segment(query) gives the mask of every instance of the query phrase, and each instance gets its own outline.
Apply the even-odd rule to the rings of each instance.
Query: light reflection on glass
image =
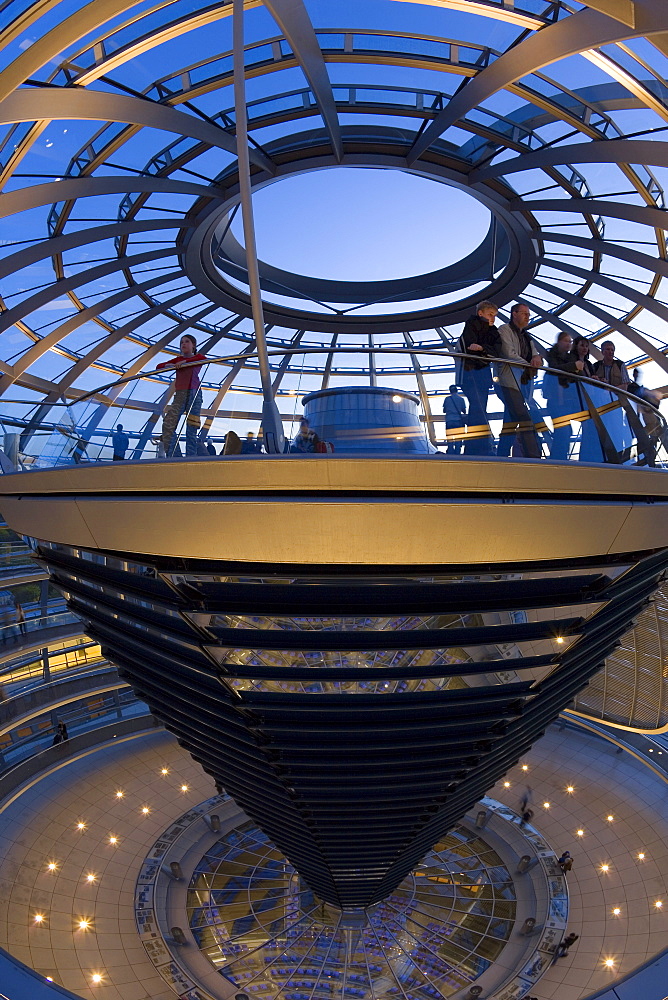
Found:
[[[188,892],[189,922],[200,949],[225,977],[260,1000],[291,1000],[303,996],[320,1000],[401,996],[409,1000],[440,999],[470,985],[498,958],[512,931],[515,915],[515,891],[508,871],[484,840],[457,826],[389,897],[368,911],[362,927],[343,927],[339,910],[320,902],[261,831],[250,821],[219,840],[196,867]]]

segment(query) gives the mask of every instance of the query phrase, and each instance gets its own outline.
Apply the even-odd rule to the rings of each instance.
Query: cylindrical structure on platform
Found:
[[[438,450],[429,442],[418,414],[419,397],[411,393],[389,388],[367,387],[345,387],[315,391],[303,397],[304,415],[320,439],[332,443],[336,453],[370,452],[424,454],[433,453]]]

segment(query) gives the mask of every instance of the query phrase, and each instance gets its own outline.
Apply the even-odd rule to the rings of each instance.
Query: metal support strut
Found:
[[[238,161],[240,195],[245,245],[245,250],[253,321],[263,396],[262,423],[265,449],[270,453],[281,454],[284,450],[284,435],[281,418],[273,395],[268,358],[253,216],[245,91],[244,19],[244,0],[234,0],[233,11],[233,61],[236,128],[236,145]]]

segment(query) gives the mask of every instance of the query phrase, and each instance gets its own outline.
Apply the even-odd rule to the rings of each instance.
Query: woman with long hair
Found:
[[[589,416],[582,421],[580,441],[579,460],[600,463],[604,461],[604,455],[599,433],[593,418]],[[597,407],[609,401],[609,393],[604,393],[595,386],[585,383],[578,383],[577,388],[579,403],[579,410],[586,414],[590,412],[590,404]],[[594,370],[594,366],[590,358],[590,342],[586,337],[579,335],[574,339],[572,351],[573,360],[582,362],[583,366],[581,374],[593,378],[598,378]]]
[[[542,385],[543,394],[548,404],[548,411],[553,421],[553,435],[550,453],[551,458],[559,460],[567,459],[570,445],[572,431],[571,418],[580,409],[575,380],[567,378],[567,374],[580,374],[584,368],[584,362],[574,357],[572,353],[573,339],[569,331],[562,331],[554,344],[547,353],[546,359],[549,368],[554,369],[563,374],[557,375],[545,373]]]

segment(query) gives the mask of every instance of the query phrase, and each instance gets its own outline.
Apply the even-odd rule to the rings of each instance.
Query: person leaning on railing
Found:
[[[552,459],[562,460],[567,458],[572,432],[570,416],[581,410],[575,381],[566,377],[568,373],[575,374],[583,374],[585,366],[585,361],[572,355],[573,339],[569,331],[562,331],[554,344],[547,353],[546,359],[549,368],[556,369],[564,374],[558,376],[546,374],[543,381],[542,390],[548,405],[548,410],[553,422],[553,438],[550,453]]]
[[[468,429],[465,450],[465,454],[491,455],[494,449],[487,417],[489,393],[492,387],[492,372],[489,358],[500,356],[502,348],[498,330],[494,325],[499,307],[489,301],[483,301],[477,305],[477,312],[466,321],[458,346],[460,352],[467,355],[462,364],[459,381],[464,395],[468,402]]]
[[[186,413],[186,456],[195,456],[197,452],[197,433],[199,429],[202,400],[199,375],[202,366],[192,365],[192,362],[205,361],[206,356],[197,352],[196,340],[192,335],[186,334],[181,338],[180,345],[181,354],[173,360],[159,364],[158,369],[173,367],[177,369],[176,373],[173,402],[164,414],[161,439],[166,457],[172,457],[177,447],[177,425],[180,418]],[[184,364],[192,366],[183,368]]]
[[[299,429],[290,445],[290,453],[314,453],[320,440],[317,434],[310,427],[308,419],[302,418],[300,422]]]
[[[510,322],[499,329],[502,347],[501,356],[513,361],[527,363],[532,367],[522,368],[505,365],[499,367],[497,391],[504,404],[503,427],[497,448],[497,455],[505,457],[509,456],[513,442],[517,436],[518,447],[521,457],[540,458],[540,447],[527,404],[533,393],[533,380],[537,371],[543,363],[538,347],[526,331],[530,320],[530,309],[524,304],[518,303],[511,307]]]
[[[606,341],[601,345],[602,359],[598,361],[594,365],[594,372],[600,380],[616,388],[626,390],[630,381],[627,369],[623,362],[615,357],[615,344],[611,341]]]

